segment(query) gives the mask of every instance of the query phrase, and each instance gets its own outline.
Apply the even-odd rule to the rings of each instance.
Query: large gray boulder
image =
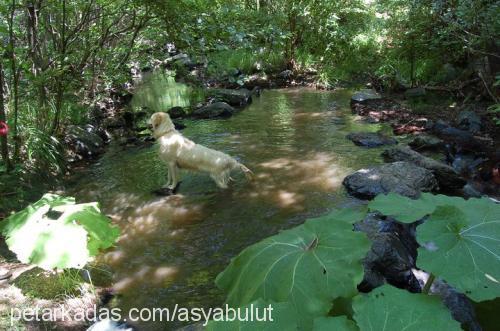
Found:
[[[84,127],[72,125],[67,127],[64,140],[67,147],[70,161],[75,161],[93,158],[102,153],[104,149],[105,142],[94,128],[91,126]]]
[[[365,89],[355,92],[351,98],[351,104],[356,103],[363,103],[368,101],[371,100],[381,99],[381,95],[377,93],[374,89]]]
[[[386,161],[392,162],[399,161],[404,161],[409,162],[426,169],[432,172],[438,182],[441,189],[461,189],[467,182],[451,167],[443,163],[423,155],[413,150],[407,146],[397,146],[386,150],[382,154]]]
[[[409,197],[418,197],[421,191],[427,192],[438,188],[437,182],[431,171],[407,162],[395,162],[392,163],[366,169],[361,169],[343,179],[343,184],[349,193],[361,199],[372,199],[377,195],[382,193],[386,194],[392,192],[400,194]]]
[[[203,107],[197,109],[192,112],[192,116],[196,118],[205,119],[215,118],[222,117],[228,117],[232,116],[235,111],[235,109],[228,104],[224,102],[215,102],[215,103],[207,105]]]
[[[355,144],[359,146],[367,147],[371,148],[372,147],[377,147],[385,145],[393,145],[398,143],[396,139],[393,138],[380,133],[368,132],[354,132],[347,135],[346,138],[350,140]]]
[[[217,89],[209,91],[209,95],[213,96],[217,101],[225,102],[234,107],[242,107],[252,102],[252,92],[249,90],[244,88],[242,89]]]

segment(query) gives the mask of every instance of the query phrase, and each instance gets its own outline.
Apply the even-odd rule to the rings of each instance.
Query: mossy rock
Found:
[[[21,289],[24,295],[35,298],[51,300],[60,298],[66,296],[79,296],[80,294],[79,285],[85,282],[77,270],[67,270],[61,273],[51,273],[39,268],[34,268],[23,273],[14,281],[14,285]]]

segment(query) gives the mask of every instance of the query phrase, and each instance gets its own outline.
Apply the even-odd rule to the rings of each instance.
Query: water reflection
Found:
[[[182,133],[194,141],[234,156],[254,171],[255,179],[250,183],[238,174],[228,190],[219,190],[206,174],[183,172],[179,195],[159,199],[150,192],[166,183],[166,170],[156,154],[156,147],[124,150],[116,146],[98,162],[82,173],[70,191],[81,200],[99,200],[103,208],[122,229],[122,235],[116,248],[101,257],[102,262],[111,266],[115,273],[114,288],[121,293],[119,305],[124,311],[133,307],[172,307],[176,304],[188,307],[213,307],[223,303],[224,295],[213,284],[215,277],[239,251],[263,238],[303,222],[306,218],[320,215],[338,205],[351,203],[340,184],[347,173],[380,161],[380,150],[355,148],[344,136],[354,128],[366,131],[377,130],[381,127],[356,121],[349,109],[349,91],[321,92],[301,89],[267,91],[244,111],[227,120],[185,121],[187,127]],[[172,329],[177,326],[151,323],[142,327],[148,330]],[[333,111],[327,110],[333,100],[339,106]]]

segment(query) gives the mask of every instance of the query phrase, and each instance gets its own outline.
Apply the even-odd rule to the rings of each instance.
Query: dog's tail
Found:
[[[245,176],[248,180],[252,180],[253,178],[254,173],[248,168],[244,165],[240,163],[238,163],[237,166],[244,174]]]

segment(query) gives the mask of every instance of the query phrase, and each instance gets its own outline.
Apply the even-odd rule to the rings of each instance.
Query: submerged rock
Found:
[[[355,144],[359,146],[370,147],[376,147],[384,145],[393,145],[398,143],[396,139],[393,138],[380,133],[366,132],[354,132],[347,135],[346,138],[350,140]]]
[[[385,150],[382,154],[386,160],[391,162],[402,161],[410,162],[420,167],[427,169],[433,173],[439,184],[441,189],[460,189],[466,184],[465,180],[451,167],[445,164],[423,155],[413,150],[407,146],[398,146]]]
[[[355,92],[351,98],[351,104],[356,103],[363,103],[370,100],[381,99],[381,95],[376,92],[375,90],[371,89],[365,89]]]
[[[432,172],[426,169],[407,162],[396,162],[366,169],[359,170],[343,179],[343,184],[351,195],[364,199],[373,199],[377,194],[393,192],[410,197],[417,197],[422,192],[432,191],[438,187],[437,182]]]
[[[225,102],[230,105],[234,107],[241,107],[246,105],[252,102],[252,92],[247,89],[217,89],[208,93],[214,96],[215,100]]]
[[[333,101],[329,103],[327,107],[327,111],[337,111],[339,108],[339,104],[335,101]]]
[[[232,116],[235,111],[235,109],[228,104],[224,102],[216,102],[203,107],[197,109],[192,112],[192,116],[196,118],[205,119],[221,117],[228,117]]]

